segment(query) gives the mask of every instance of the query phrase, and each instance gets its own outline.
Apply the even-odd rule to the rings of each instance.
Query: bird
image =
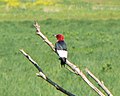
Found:
[[[67,46],[64,40],[64,36],[61,34],[56,34],[58,35],[53,35],[57,38],[57,42],[55,44],[55,52],[58,54],[59,58],[60,62],[61,60],[61,67],[64,66],[65,67],[67,57],[68,53],[67,50]]]

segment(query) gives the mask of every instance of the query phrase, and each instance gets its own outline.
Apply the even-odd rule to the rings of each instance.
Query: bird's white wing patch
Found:
[[[67,58],[67,56],[68,52],[64,50],[57,50],[57,52],[59,56],[59,57],[63,57]]]

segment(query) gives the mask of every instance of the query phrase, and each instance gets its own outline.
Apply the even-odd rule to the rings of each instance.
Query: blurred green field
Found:
[[[79,20],[84,19],[93,19],[91,20],[100,19],[104,20],[109,19],[120,19],[120,4],[119,0],[84,0],[51,0],[47,0],[45,1],[50,1],[54,4],[50,5],[44,5],[45,0],[35,0],[37,1],[43,1],[42,3],[38,2],[41,4],[39,5],[34,5],[34,1],[33,3],[28,2],[24,2],[21,0],[23,3],[20,3],[19,6],[18,6],[14,8],[13,4],[14,4],[14,1],[10,1],[8,0],[9,2],[13,2],[12,3],[8,4],[3,2],[0,3],[0,21],[8,21],[13,20],[17,21],[32,20],[38,19],[36,20],[45,20],[49,18],[56,19],[75,19]],[[11,6],[9,5],[11,4]]]
[[[73,0],[62,0],[57,2],[53,5],[47,6],[43,5],[39,6],[33,6],[25,9],[19,8],[12,8],[6,9],[6,5],[0,1],[0,44],[0,96],[61,96],[65,96],[64,94],[58,91],[46,82],[36,76],[37,71],[34,67],[18,50],[22,48],[31,55],[31,56],[41,67],[48,77],[49,77],[54,81],[67,90],[73,93],[77,96],[98,96],[81,78],[70,72],[66,69],[60,67],[60,63],[58,60],[58,58],[46,44],[36,35],[35,31],[36,31],[33,25],[35,18],[41,26],[41,30],[54,44],[57,40],[51,35],[61,33],[65,35],[65,39],[67,43],[68,47],[69,53],[68,59],[75,64],[85,73],[85,67],[89,68],[100,80],[103,80],[108,89],[112,92],[114,96],[119,96],[120,92],[119,93],[120,85],[119,87],[120,81],[120,70],[119,66],[120,62],[120,42],[119,44],[120,38],[120,9],[119,4],[120,6],[119,0],[112,0],[98,1],[93,0],[87,1],[77,0],[71,1]],[[97,84],[93,80],[87,76],[95,85],[99,88]],[[99,5],[103,7],[103,9],[100,7],[96,7],[97,9],[92,8]]]

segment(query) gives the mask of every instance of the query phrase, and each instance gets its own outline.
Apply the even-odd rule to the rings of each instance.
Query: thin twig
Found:
[[[91,71],[86,68],[86,72],[97,82],[102,89],[106,92],[108,96],[114,96],[112,94],[107,88],[104,84],[103,81],[101,81],[96,77],[91,73],[93,72],[89,72]]]

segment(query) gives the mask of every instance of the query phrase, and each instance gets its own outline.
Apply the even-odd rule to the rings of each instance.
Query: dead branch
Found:
[[[106,92],[108,96],[114,96],[112,94],[107,88],[102,81],[101,81],[90,72],[91,71],[86,68],[86,72],[97,82],[102,89]]]
[[[84,81],[96,92],[98,92],[96,93],[100,96],[105,96],[101,91],[90,82],[84,74],[77,66],[70,62],[71,61],[66,60],[66,64],[78,75],[81,76]],[[54,45],[48,40],[46,36],[44,36],[40,30],[40,27],[36,21],[34,25],[35,26],[37,33],[37,35],[41,37],[45,42],[46,43],[50,46],[52,50],[56,53],[54,47]]]
[[[69,96],[75,96],[75,95],[67,91],[54,82],[45,75],[40,67],[28,54],[22,49],[20,51],[32,64],[38,69],[39,73],[36,73],[37,76],[42,78],[48,82],[50,84],[56,88],[56,89]]]
[[[40,30],[40,27],[36,21],[34,25],[35,26],[37,34],[38,35],[49,45],[54,52],[55,52],[54,46],[47,38],[47,36],[46,38]]]

